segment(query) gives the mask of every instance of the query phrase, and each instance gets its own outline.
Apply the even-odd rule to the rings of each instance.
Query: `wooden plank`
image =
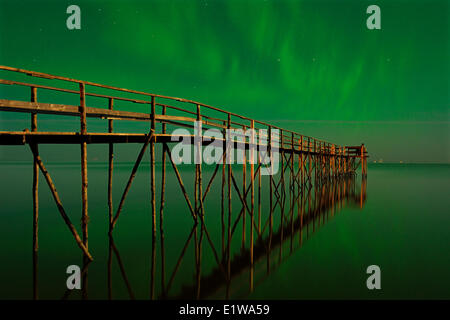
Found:
[[[36,103],[23,101],[0,99],[0,111],[5,111],[22,112],[44,114],[51,114],[71,116],[79,116],[79,106],[45,103]],[[135,120],[150,120],[150,115],[145,113],[132,112],[126,111],[111,110],[91,107],[86,107],[86,117],[95,117],[102,118],[114,117],[118,119]]]
[[[0,99],[0,111],[23,112],[32,113],[51,114],[71,116],[79,116],[80,108],[81,107],[70,105],[28,102],[24,101]],[[151,121],[151,114],[145,113],[125,111],[113,110],[91,107],[86,107],[86,116],[91,117],[104,118],[122,120],[136,120]],[[160,115],[156,114],[154,119],[159,121],[166,120],[192,122],[196,121],[196,118],[189,117],[166,115]],[[208,121],[204,121],[206,124],[222,128],[223,126]]]

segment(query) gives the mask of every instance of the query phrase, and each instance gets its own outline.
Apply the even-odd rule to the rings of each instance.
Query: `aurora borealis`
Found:
[[[329,1],[240,1],[236,0],[222,1],[16,1],[3,0],[0,5],[0,64],[72,77],[102,83],[196,100],[238,113],[274,123],[299,132],[343,144],[367,144],[373,160],[423,162],[450,162],[449,121],[449,6],[447,1],[365,1],[361,0]],[[66,9],[72,3],[81,7],[82,30],[68,30],[65,25]],[[367,30],[366,25],[366,7],[376,3],[381,9],[382,30]]]
[[[58,80],[21,70],[0,70],[0,194],[1,211],[0,232],[4,262],[0,264],[0,299],[82,300],[143,299],[183,300],[189,298],[228,301],[243,299],[242,305],[263,300],[288,300],[296,315],[304,306],[293,301],[317,299],[337,300],[329,310],[349,310],[343,299],[360,300],[450,299],[450,223],[448,190],[450,186],[450,0],[0,0],[0,65],[56,75],[156,94],[142,95],[74,81]],[[221,152],[203,149],[203,163],[192,163],[199,145],[218,146],[195,136],[191,143],[177,143],[174,135],[181,134],[184,142],[189,135],[171,130],[189,128],[200,119],[204,130],[223,120],[217,127],[268,127],[251,119],[264,121],[305,135],[352,148],[342,157],[313,142],[309,150],[267,149],[259,139],[259,162],[220,164]],[[374,5],[381,10],[381,29],[367,29],[367,8]],[[81,10],[81,29],[67,25],[69,5]],[[250,161],[254,142],[245,147],[236,146],[225,158],[235,160],[247,151]],[[246,120],[191,101],[168,99],[163,96],[186,98],[252,118]],[[276,173],[268,175],[265,159],[270,159]],[[363,142],[367,148],[369,167],[367,171],[365,154],[359,151]],[[165,301],[163,313],[169,320],[170,305]],[[77,274],[79,287],[67,281]],[[67,267],[78,267],[72,275]],[[311,140],[300,139],[302,147]],[[95,260],[87,259],[86,249]]]

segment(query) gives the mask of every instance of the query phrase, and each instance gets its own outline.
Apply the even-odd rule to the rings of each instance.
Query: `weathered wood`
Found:
[[[88,86],[106,89],[114,91],[116,94],[119,93],[135,94],[145,97],[162,98],[167,100],[202,106],[207,109],[224,114],[228,114],[245,121],[253,119],[237,114],[226,111],[209,105],[186,99],[161,95],[111,86],[99,84],[92,82],[79,80],[67,77],[58,76],[49,74],[5,66],[0,66],[0,70],[5,70],[25,74],[30,76],[63,81],[74,83],[79,85]],[[75,94],[78,91],[57,87],[52,87],[35,84],[0,79],[0,84],[8,85],[33,86],[49,90]],[[84,94],[91,96],[108,99],[111,98],[118,100],[142,104],[149,104],[148,100],[121,97],[116,95],[105,95],[91,92],[87,92]],[[274,129],[282,129],[280,128],[261,121],[253,120],[258,124],[271,127]],[[226,120],[205,116],[205,118],[217,120],[218,122],[214,125],[221,126],[220,123],[225,124]],[[182,108],[167,105],[168,107],[185,112],[195,114],[195,113]],[[284,132],[289,133],[293,133],[297,136],[301,137],[302,135],[289,130],[284,129]],[[243,124],[234,121],[230,124],[236,124],[238,128],[243,126]],[[278,140],[282,143],[285,135],[281,134]],[[77,115],[76,107],[72,111],[74,115]],[[192,117],[189,121],[193,121]]]
[[[156,128],[156,120],[155,116],[156,112],[155,107],[155,98],[153,95],[151,98],[151,125],[150,132],[151,130],[150,147],[150,162],[151,162],[150,166],[151,171],[150,172],[151,177],[150,178],[151,203],[152,225],[152,242],[156,242],[156,187],[155,182],[156,184],[155,171],[155,141],[154,136]]]
[[[261,170],[258,170],[258,232],[261,233],[261,204],[262,206],[261,199]],[[259,157],[258,158],[259,160]]]
[[[81,145],[81,187],[82,209],[82,216],[81,220],[82,222],[83,242],[87,249],[88,247],[88,197],[87,190],[88,186],[87,167],[87,146],[86,142],[82,142]],[[87,132],[86,113],[85,91],[85,87],[83,83],[80,83],[79,88],[80,86],[80,134],[84,136]]]
[[[33,299],[37,301],[38,297],[38,238],[38,231],[39,209],[38,184],[39,186],[39,168],[38,164],[34,155],[33,156],[33,185],[32,189],[33,201]],[[33,132],[37,132],[37,115],[34,113],[32,113],[31,118],[31,129]],[[37,88],[32,86],[31,91],[31,102],[37,102]],[[36,144],[36,151],[38,147]]]
[[[142,147],[140,152],[134,165],[126,186],[121,199],[117,210],[113,220],[111,224],[110,232],[111,234],[112,230],[117,222],[118,219],[120,214],[125,200],[130,188],[136,174],[138,168],[141,162],[145,152],[152,138],[153,134],[151,132],[147,135],[147,139]]]
[[[192,216],[195,222],[197,219],[197,217],[194,209],[190,201],[180,174],[175,163],[173,161],[170,149],[169,148],[166,144],[163,144],[163,148],[168,155],[168,157],[173,168],[176,174],[177,179],[188,206],[190,210]]]
[[[231,178],[232,171],[231,164],[231,150],[226,150],[226,156],[228,168],[228,186],[227,184],[228,190],[228,210],[227,239],[227,282],[228,282],[226,295],[229,296],[229,286],[231,279],[231,219],[232,209]],[[228,124],[227,122],[228,129],[232,127],[231,126],[231,115],[232,114],[228,113]],[[231,135],[228,130],[227,135],[228,141],[230,141]]]
[[[79,92],[80,91],[61,88],[42,85],[33,84],[15,81],[12,81],[0,79],[0,84],[12,85],[16,85],[29,87],[33,87],[43,89],[68,93],[79,94]],[[126,98],[117,96],[104,95],[100,94],[86,92],[85,94],[86,96],[90,96],[109,99],[124,101],[142,104],[150,104],[150,102],[145,100],[133,99]]]
[[[273,227],[273,197],[272,199],[273,193],[273,174],[269,175],[269,210],[270,208],[269,217],[269,238],[268,242],[267,259],[267,272],[270,272],[270,252],[272,243]],[[272,135],[271,128],[270,125],[268,129],[269,135],[268,150],[270,161],[271,164],[273,162],[272,141]]]
[[[280,215],[280,221],[281,231],[280,236],[281,238],[280,240],[282,243],[284,236],[283,228],[284,224],[284,212],[285,190],[285,159],[283,150],[284,144],[283,139],[282,137],[281,139],[281,144],[280,148],[281,158],[281,174],[280,181],[281,185],[280,198],[281,196],[280,205],[281,210]],[[282,246],[280,246],[279,257],[279,258],[281,262],[282,254]],[[280,134],[283,138],[283,130],[280,130]]]
[[[303,218],[298,196],[303,195],[303,186],[308,183],[321,195],[314,198],[315,207],[321,208],[330,196],[330,189],[323,184],[344,175],[353,175],[360,164],[363,178],[367,172],[367,152],[364,145],[342,147],[312,138],[262,122],[189,100],[152,94],[14,68],[0,66],[0,70],[5,70],[24,73],[32,76],[72,82],[79,86],[80,91],[0,79],[0,84],[31,87],[31,101],[20,101],[0,99],[0,111],[7,111],[31,113],[31,131],[19,131],[0,132],[0,144],[29,144],[33,152],[33,252],[37,252],[38,206],[38,180],[39,170],[44,171],[36,157],[39,153],[37,143],[80,143],[81,154],[82,230],[83,234],[81,246],[74,234],[77,243],[88,258],[88,244],[87,143],[109,143],[108,198],[108,210],[111,233],[116,223],[133,180],[146,149],[150,143],[150,191],[152,218],[152,253],[151,298],[155,297],[154,291],[156,243],[156,182],[155,175],[156,143],[163,143],[163,162],[159,216],[160,225],[162,274],[161,278],[162,296],[165,297],[165,274],[163,217],[165,190],[166,158],[168,155],[194,221],[200,218],[200,238],[197,240],[197,228],[194,232],[196,245],[197,297],[200,297],[201,279],[202,238],[205,234],[220,268],[226,263],[227,297],[231,278],[231,245],[234,231],[242,217],[242,249],[246,244],[246,214],[250,216],[250,265],[254,263],[254,231],[258,233],[258,243],[269,225],[269,253],[272,244],[274,211],[279,204],[280,210],[280,243],[284,241],[285,209],[289,206],[291,240],[293,235],[294,209],[297,201],[297,214]],[[205,130],[212,128],[224,129],[249,128],[255,129],[255,122],[269,128],[269,141],[275,128],[281,132],[274,138],[280,143],[281,173],[277,184],[272,174],[269,178],[270,194],[270,209],[269,218],[261,232],[261,173],[259,165],[255,175],[254,160],[254,145],[261,145],[261,138],[256,144],[253,132],[251,139],[236,147],[244,151],[242,193],[236,182],[231,165],[231,150],[225,150],[222,161],[222,205],[221,210],[222,232],[222,261],[220,261],[205,225],[205,215],[204,202],[219,168],[217,164],[204,193],[202,183],[202,165],[196,162],[195,195],[195,207],[191,204],[177,167],[172,159],[168,143],[172,142],[170,134],[165,133],[167,126],[194,128],[194,121],[199,121]],[[112,190],[114,143],[143,143],[142,147],[123,193],[115,217],[113,213]],[[37,114],[51,114],[80,117],[80,132],[37,132]],[[37,102],[36,88],[80,95],[80,106]],[[145,121],[150,123],[150,133],[113,133],[113,120]],[[199,137],[188,135],[187,143],[197,146],[199,159],[202,151],[198,146],[209,144],[224,145],[225,138],[210,139],[201,132]],[[150,112],[136,112],[113,110],[113,100],[141,104],[145,108],[150,103]],[[108,120],[108,133],[87,133],[87,117]],[[232,221],[232,182],[242,204],[240,212],[233,226]],[[95,108],[86,106],[86,95],[109,100],[108,108]],[[86,85],[115,91],[113,95],[86,92]],[[255,181],[258,173],[258,222],[255,221]],[[228,231],[225,225],[225,186],[228,181]],[[246,152],[250,149],[250,185],[247,186]],[[120,97],[119,93],[143,95],[146,100]],[[64,209],[59,207],[57,192],[53,193],[49,180],[45,177],[62,216]],[[180,107],[165,104],[166,100],[187,103]],[[217,118],[202,113],[205,109],[218,113]],[[86,287],[82,297],[87,297],[87,270],[83,277]],[[253,289],[253,268],[251,268],[249,288]],[[294,170],[294,157],[297,153],[299,169]],[[161,123],[162,133],[156,133],[156,121]],[[225,157],[228,161],[228,180],[225,173]],[[270,142],[268,148],[271,160],[274,160]],[[156,106],[163,108],[161,114],[157,114]],[[66,221],[73,234],[75,227]],[[174,110],[176,115],[167,114],[167,110]],[[319,225],[324,223],[325,217],[319,218]],[[285,174],[289,174],[289,186],[286,180]],[[246,202],[251,194],[251,206]],[[156,103],[156,97],[164,103]],[[359,197],[360,204],[366,198]],[[272,195],[277,198],[274,205]],[[315,230],[315,216],[312,224]],[[268,255],[268,270],[270,264]],[[289,204],[286,204],[289,195]]]
[[[72,116],[80,115],[80,108],[76,106],[59,104],[43,103],[38,103],[22,101],[0,99],[0,111],[23,112],[42,114],[50,114]],[[120,120],[151,121],[151,116],[147,113],[113,110],[91,107],[86,107],[86,117],[91,117],[108,119],[111,118]],[[165,120],[193,122],[197,119],[189,117],[166,115],[155,115],[155,119],[159,121]]]
[[[246,151],[244,148],[243,153],[243,161],[242,168],[243,174],[242,191],[244,199],[244,201],[247,201],[247,195],[245,194],[246,188],[246,164],[247,160],[246,155]],[[241,212],[242,218],[242,226],[241,247],[245,249],[246,237],[246,219],[245,208],[243,208]]]
[[[244,196],[242,196],[238,188],[233,172],[232,171],[231,175],[234,187],[237,192],[242,204],[241,210],[237,218],[236,218],[232,228],[231,233],[233,235],[236,228],[240,220],[246,211],[248,211],[249,216],[251,210],[250,210],[245,200],[247,196],[251,191],[251,186],[250,184],[244,192]],[[261,236],[259,232],[258,227],[254,221],[253,225],[256,230],[257,230],[259,238]],[[260,168],[260,166],[259,165],[257,171],[258,172]],[[248,210],[243,210],[243,209],[247,209]]]
[[[163,226],[164,216],[165,194],[166,174],[166,153],[162,151],[162,165],[161,188],[160,211],[160,225],[161,259],[161,281],[162,295],[164,298],[166,294],[165,287],[165,261],[164,238],[164,230]],[[166,124],[162,123],[162,133],[165,134],[166,132]],[[162,114],[164,115],[166,112],[166,108],[164,105],[162,108]]]
[[[226,180],[225,175],[226,168],[225,170],[225,163],[224,158],[223,156],[222,159],[222,174],[221,195],[221,237],[222,253],[222,257],[224,257],[225,253],[225,219],[224,221],[225,213],[225,207],[224,203],[225,191]],[[225,150],[224,155],[225,156],[226,151]]]
[[[112,189],[113,176],[114,160],[114,145],[113,143],[109,143],[109,147],[108,168],[108,207],[109,223],[109,227],[111,230],[111,226],[113,219],[113,212]],[[111,119],[112,120],[108,120],[108,133],[112,133],[113,131],[113,120]],[[114,101],[111,97],[109,100],[109,109],[112,110],[113,108]]]
[[[195,156],[198,161],[195,161],[196,165],[196,179],[195,183],[196,197],[196,209],[198,202],[199,206],[197,213],[197,217],[201,217],[201,223],[200,238],[197,244],[196,253],[196,279],[197,291],[196,298],[199,299],[200,298],[201,284],[201,270],[202,248],[203,231],[205,227],[204,224],[204,209],[203,202],[202,179],[202,168],[201,164],[202,160],[202,151],[201,138],[198,138],[195,146],[196,150]],[[197,103],[197,123],[201,123],[202,118],[201,117],[200,107]],[[201,128],[197,128],[197,133],[199,137],[203,136]]]
[[[253,263],[254,263],[253,258],[254,237],[253,233],[254,227],[253,229],[254,221],[254,198],[255,194],[254,185],[254,149],[253,146],[250,150],[250,161],[251,193],[251,209],[250,216],[251,214],[250,241],[250,265],[251,263],[250,272],[250,290],[253,291],[253,282],[254,282],[253,278],[254,274]],[[252,119],[251,124],[251,129],[252,131],[250,144],[254,145],[255,141],[254,126],[254,122]]]
[[[40,169],[48,184],[53,197],[56,203],[58,209],[64,221],[68,227],[75,239],[78,245],[86,256],[91,260],[93,259],[87,248],[79,236],[75,228],[71,222],[65,211],[58,194],[51,178],[40,157],[38,151],[34,146],[30,145],[30,148],[38,164]]]
[[[32,191],[33,199],[33,250],[36,251],[38,250],[38,229],[39,207],[38,193],[39,175],[39,169],[38,164],[34,156],[33,163],[33,187]],[[37,117],[36,113],[32,113],[31,118],[31,132],[37,132]],[[37,91],[36,87],[31,87],[31,102],[37,102]],[[36,144],[35,146],[36,150],[38,147]]]

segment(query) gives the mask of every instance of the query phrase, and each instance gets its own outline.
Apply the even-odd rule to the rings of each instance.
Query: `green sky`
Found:
[[[449,68],[449,6],[447,0],[371,1],[360,0],[310,1],[261,0],[245,1],[230,0],[226,1],[34,1],[0,0],[0,64],[72,77],[129,88],[192,99],[279,125],[340,144],[366,144],[374,159],[450,162]],[[66,7],[75,3],[81,7],[82,30],[66,29]],[[366,25],[366,7],[376,3],[381,9],[381,30],[367,30]],[[0,113],[0,131],[12,117]],[[6,89],[0,87],[0,95]]]

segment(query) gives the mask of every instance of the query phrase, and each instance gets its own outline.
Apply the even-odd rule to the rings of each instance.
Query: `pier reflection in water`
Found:
[[[226,221],[222,219],[220,243],[206,243],[207,225],[202,228],[201,223],[193,224],[175,263],[170,266],[165,260],[166,246],[163,235],[158,242],[152,241],[149,291],[151,299],[214,299],[245,298],[279,266],[303,245],[317,231],[344,208],[349,206],[362,208],[366,200],[366,178],[359,179],[353,175],[301,188],[286,188],[286,194],[280,199],[281,205],[279,210],[272,210],[265,221],[257,220],[258,235],[255,239],[253,250],[253,262],[250,258],[249,246],[241,246],[230,255],[226,232]],[[114,286],[119,283],[125,286],[129,299],[136,299],[135,293],[127,275],[126,262],[122,260],[119,249],[114,240],[113,236],[109,236],[109,249],[106,267],[108,299],[114,299]],[[89,268],[92,263],[85,258],[82,270],[82,282],[81,299],[89,299]],[[202,257],[207,246],[212,249],[215,266],[206,271],[202,269],[202,265],[209,256]],[[37,256],[33,250],[33,285],[34,299],[38,298],[37,270],[38,266]],[[184,277],[179,274],[183,267],[193,271],[192,277]],[[232,241],[241,241],[239,232],[234,232],[237,228],[237,223],[232,230]],[[114,277],[112,272],[113,264],[117,265],[120,271],[120,277]],[[74,291],[66,290],[61,299],[78,298],[72,297]],[[174,291],[173,287],[174,279],[181,277],[181,286]],[[192,259],[186,259],[190,255],[194,256],[193,265],[188,265]],[[160,268],[160,272],[156,274],[156,267]]]

